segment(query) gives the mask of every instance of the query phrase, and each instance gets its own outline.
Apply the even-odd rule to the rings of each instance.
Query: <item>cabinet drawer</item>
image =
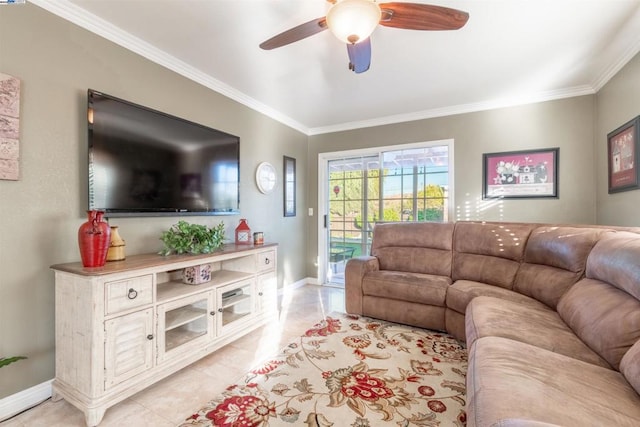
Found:
[[[275,251],[265,251],[258,254],[258,271],[261,272],[267,271],[275,269],[276,263],[276,256]]]
[[[108,315],[152,303],[153,296],[152,293],[153,286],[152,275],[146,275],[118,281],[108,282],[105,285],[105,314]]]

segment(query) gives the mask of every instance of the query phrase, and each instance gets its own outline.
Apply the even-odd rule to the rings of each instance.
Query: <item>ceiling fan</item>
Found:
[[[299,25],[281,33],[261,43],[260,48],[267,50],[278,48],[303,39],[328,29],[339,39],[347,44],[347,48],[349,59],[349,69],[358,74],[369,70],[371,59],[371,45],[370,36],[378,24],[388,27],[415,30],[456,30],[462,28],[466,23],[469,17],[467,12],[441,6],[413,3],[396,2],[382,3],[378,4],[375,0],[327,0],[332,5],[325,16]]]

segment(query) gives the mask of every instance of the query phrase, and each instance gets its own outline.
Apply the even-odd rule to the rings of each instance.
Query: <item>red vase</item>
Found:
[[[108,223],[103,221],[104,212],[100,211],[91,210],[87,212],[88,216],[88,220],[79,227],[78,234],[78,241],[83,267],[100,267],[105,265],[110,241],[110,237],[111,231]]]

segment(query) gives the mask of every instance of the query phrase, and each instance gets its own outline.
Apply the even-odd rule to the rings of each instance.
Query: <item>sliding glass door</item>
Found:
[[[368,156],[329,160],[328,165],[328,208],[327,223],[328,243],[326,254],[328,261],[327,278],[329,282],[338,283],[343,283],[345,263],[352,257],[369,253],[374,221],[368,220],[378,215],[379,165],[379,156]]]
[[[369,253],[374,225],[378,222],[417,221],[448,221],[450,217],[452,178],[451,166],[452,142],[440,142],[436,144],[423,144],[390,148],[360,153],[333,153],[320,160],[325,180],[321,185],[321,205],[325,214],[321,241],[320,272],[322,282],[340,285],[344,283],[344,267],[350,258]]]

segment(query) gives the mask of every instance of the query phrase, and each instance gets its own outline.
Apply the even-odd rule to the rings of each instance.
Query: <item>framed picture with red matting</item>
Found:
[[[542,149],[492,153],[484,153],[483,158],[483,199],[495,199],[558,198],[558,168],[559,148],[547,148]]]
[[[640,188],[638,168],[638,162],[640,159],[640,115],[611,132],[607,135],[608,165],[608,194],[632,190]]]

